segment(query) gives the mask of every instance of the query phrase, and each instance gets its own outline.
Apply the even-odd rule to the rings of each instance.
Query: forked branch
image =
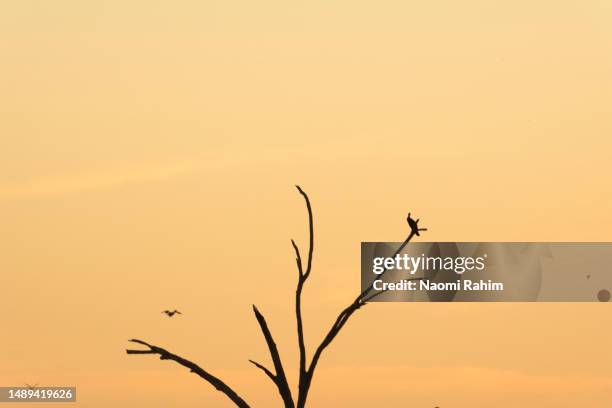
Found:
[[[285,408],[293,408],[294,404],[289,385],[284,370],[278,349],[263,315],[262,315],[254,304],[253,308],[255,315],[265,339],[275,368],[275,374],[260,364],[250,360],[252,363],[266,373],[271,380],[275,383],[282,398],[285,406]]]
[[[301,305],[301,298],[303,287],[310,274],[312,266],[312,260],[314,248],[314,230],[312,210],[311,204],[308,195],[302,190],[300,186],[295,186],[303,197],[305,201],[308,214],[309,230],[309,249],[308,253],[307,266],[305,272],[303,265],[299,249],[294,240],[291,240],[296,256],[296,262],[299,274],[297,287],[296,291],[295,306],[297,329],[299,352],[299,369],[298,392],[298,406],[300,406],[301,397],[305,391],[307,373],[306,362],[307,359],[306,352],[303,323]]]
[[[294,248],[299,275],[296,293],[296,316],[299,348],[300,352],[300,365],[298,398],[296,408],[304,408],[317,364],[323,352],[337,336],[353,314],[363,306],[384,292],[372,293],[373,285],[371,284],[359,294],[351,304],[341,311],[331,328],[315,351],[309,365],[307,363],[301,307],[301,297],[304,284],[310,273],[312,263],[313,245],[314,239],[312,209],[308,195],[297,185],[298,190],[305,200],[308,213],[309,225],[309,253],[307,270],[304,271],[299,249],[293,240],[291,241]],[[412,231],[391,257],[394,257],[401,252],[413,237],[426,229],[418,227],[418,220],[414,221],[409,214],[407,219]],[[386,270],[379,275],[377,279],[381,279]],[[417,280],[423,278],[413,278]]]

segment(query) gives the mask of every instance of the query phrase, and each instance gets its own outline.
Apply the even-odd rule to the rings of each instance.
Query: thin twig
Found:
[[[269,369],[257,362],[253,360],[248,360],[257,367],[261,369],[275,384],[276,382],[276,377]]]

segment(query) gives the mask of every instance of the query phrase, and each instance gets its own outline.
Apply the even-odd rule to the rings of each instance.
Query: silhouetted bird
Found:
[[[409,212],[407,219],[407,221],[411,229],[411,233],[418,235],[416,236],[420,236],[419,232],[422,231],[427,231],[427,229],[425,228],[419,228],[418,225],[419,219],[416,220],[412,219],[410,214]]]
[[[27,383],[25,383],[26,387],[30,390],[33,390],[37,388],[38,383],[36,383],[33,385],[31,385]]]
[[[176,310],[171,311],[167,310],[163,311],[162,313],[166,314],[168,317],[172,317],[176,314],[182,314],[181,312],[175,309]]]

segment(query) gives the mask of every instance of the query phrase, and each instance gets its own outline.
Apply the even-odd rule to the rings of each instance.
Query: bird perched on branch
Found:
[[[169,318],[173,317],[176,314],[182,314],[181,312],[175,309],[175,310],[172,311],[168,310],[163,311],[162,313],[166,314]]]
[[[419,232],[422,231],[427,231],[427,228],[419,228],[418,225],[419,219],[413,220],[415,219],[412,219],[410,214],[409,212],[407,219],[407,221],[411,229],[411,233],[415,234],[418,236],[420,236]]]

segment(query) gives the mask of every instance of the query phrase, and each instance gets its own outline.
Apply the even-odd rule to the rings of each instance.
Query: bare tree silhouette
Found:
[[[363,291],[345,308],[340,312],[335,321],[315,351],[309,363],[304,336],[304,327],[302,318],[301,299],[304,285],[311,273],[314,247],[314,233],[312,207],[308,195],[297,185],[298,192],[303,196],[307,207],[309,227],[309,248],[306,263],[304,264],[299,248],[294,240],[290,240],[295,251],[298,279],[295,300],[295,307],[299,352],[299,375],[297,401],[294,401],[278,350],[275,342],[264,317],[254,304],[253,310],[269,350],[274,367],[274,372],[256,361],[248,360],[267,375],[276,386],[286,408],[305,408],[308,394],[317,365],[323,353],[336,337],[354,313],[370,301],[385,292],[381,291],[373,293],[373,288],[371,284]],[[172,353],[162,348],[137,339],[132,339],[128,341],[148,347],[144,350],[126,349],[127,354],[157,354],[161,360],[171,360],[189,369],[227,396],[237,406],[243,408],[250,408],[249,404],[230,387],[224,382],[196,364],[182,357]],[[414,236],[426,230],[418,227],[418,220],[414,220],[408,215],[408,222],[411,229],[409,235],[395,252],[393,257],[401,252]],[[381,279],[386,269],[376,278]],[[413,278],[418,280],[423,278]]]

